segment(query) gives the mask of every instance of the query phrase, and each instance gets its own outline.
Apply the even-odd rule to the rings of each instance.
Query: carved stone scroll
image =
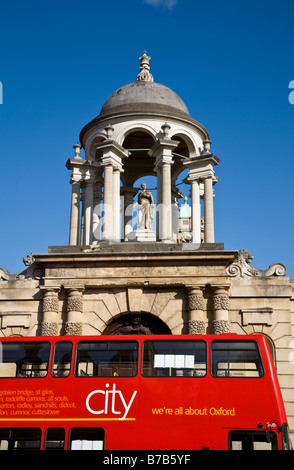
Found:
[[[253,261],[254,255],[243,249],[239,250],[235,260],[227,269],[227,275],[231,277],[238,278],[244,278],[248,277],[253,278],[267,278],[273,276],[277,276],[281,277],[286,275],[287,269],[285,265],[281,263],[275,263],[271,264],[267,270],[261,270],[254,268],[248,265]]]

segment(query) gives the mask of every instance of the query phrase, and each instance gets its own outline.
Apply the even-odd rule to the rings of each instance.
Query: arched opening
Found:
[[[124,160],[124,170],[125,184],[130,187],[132,187],[137,179],[143,176],[150,175],[154,175],[154,158],[148,157],[148,151],[151,149],[155,142],[153,137],[145,131],[138,130],[127,135],[123,143],[123,147],[130,152],[129,157]]]
[[[143,313],[129,314],[131,313],[118,317],[111,322],[104,331],[102,335],[153,335],[157,334],[164,335],[168,335],[172,334],[171,331],[165,323],[157,317],[150,314]]]

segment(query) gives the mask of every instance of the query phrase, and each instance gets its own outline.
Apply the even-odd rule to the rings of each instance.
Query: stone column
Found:
[[[201,245],[201,212],[200,195],[199,180],[195,179],[188,179],[191,183],[191,205],[192,227],[192,242]]]
[[[157,175],[157,200],[156,221],[156,236],[157,240],[161,240],[161,222],[162,202],[162,170],[161,166],[155,166],[155,171]]]
[[[205,325],[205,310],[203,292],[203,288],[199,286],[187,286],[188,294],[188,334],[199,334],[204,335],[206,330]]]
[[[41,286],[41,289],[43,292],[42,319],[41,324],[41,336],[56,336],[59,334],[58,329],[59,298],[58,295],[61,287],[47,287]]]
[[[70,226],[69,245],[74,245],[74,246],[79,244],[79,228],[80,206],[80,181],[72,178],[71,182],[72,186],[71,210],[70,221]]]
[[[179,221],[178,217],[179,209],[178,199],[184,197],[184,193],[174,186],[173,181],[172,183],[172,191],[171,195],[172,203],[172,238],[173,242],[177,243],[177,242],[179,234],[178,228],[179,230]]]
[[[227,286],[214,287],[213,300],[213,322],[212,320],[214,334],[228,333],[230,332],[229,309],[229,295]]]
[[[104,184],[103,207],[103,212],[102,233],[102,240],[113,240],[113,165],[107,165],[104,169]]]
[[[200,192],[199,184],[204,182],[204,215],[205,233],[204,242],[209,243],[214,243],[214,222],[213,199],[213,181],[218,181],[214,176],[214,172],[213,167],[218,164],[220,160],[214,155],[209,153],[205,153],[200,156],[193,157],[183,161],[183,165],[189,167],[189,172],[188,181],[192,182],[196,180],[198,181],[198,188],[195,182],[193,183],[192,192],[194,192],[194,198],[196,202],[195,208],[192,200],[192,219],[193,217],[193,211],[195,211],[194,219],[197,219],[196,235],[195,242],[198,243],[199,237],[199,232],[200,230],[200,241],[201,239],[201,224],[200,205],[200,200],[198,204]],[[198,220],[199,222],[199,230],[198,228]],[[193,236],[194,234],[194,228],[193,230]]]
[[[95,180],[95,176],[100,164],[91,160],[85,160],[80,157],[80,152],[81,146],[77,143],[74,147],[76,153],[74,158],[68,159],[66,166],[68,169],[72,170],[72,176],[71,180],[72,186],[71,209],[69,244],[72,245],[78,245],[79,240],[81,244],[90,244],[92,237],[92,222],[91,224],[93,213],[93,185]],[[84,202],[82,210],[80,209],[82,197],[81,192],[82,190]],[[81,225],[81,229],[79,229],[79,225]]]
[[[159,240],[168,242],[172,241],[172,219],[171,196],[171,165],[173,164],[172,151],[178,146],[179,142],[168,138],[169,125],[165,124],[162,128],[164,132],[164,138],[157,141],[153,146],[148,153],[149,156],[156,158],[155,166],[155,170],[157,173],[157,206],[158,218],[157,231]]]
[[[128,239],[128,234],[130,234],[133,230],[132,220],[133,218],[133,211],[134,199],[139,190],[139,188],[129,187],[124,186],[121,188],[121,192],[123,199],[123,210],[124,215],[123,219],[124,229],[124,240],[127,241]]]
[[[214,221],[213,198],[213,179],[209,177],[204,179],[204,231],[205,229],[204,235],[204,239],[205,243],[214,243]]]
[[[101,165],[104,169],[104,182],[103,205],[102,240],[118,240],[120,237],[119,230],[120,212],[119,208],[120,200],[120,180],[119,176],[122,169],[122,159],[128,157],[129,152],[120,145],[110,138],[114,129],[110,125],[106,128],[108,139],[98,144],[96,149],[102,152]]]
[[[67,319],[65,325],[65,335],[82,335],[82,328],[83,296],[84,286],[73,286],[71,287],[65,287],[68,296],[67,299]]]
[[[117,242],[120,241],[120,180],[121,168],[117,167],[115,167],[113,171],[113,240]]]
[[[161,227],[162,225],[161,233],[161,237],[162,241],[167,240],[172,240],[172,220],[171,213],[172,215],[171,208],[171,166],[173,162],[172,157],[165,157],[162,162],[162,212]]]
[[[84,245],[91,245],[93,237],[93,211],[94,193],[95,175],[92,173],[90,173],[86,176],[85,181],[84,204]]]
[[[93,238],[92,243],[94,243],[101,239],[101,235],[100,231],[101,229],[101,225],[100,227],[101,219],[101,211],[102,189],[102,178],[98,177],[97,184],[98,185],[94,187],[93,204]]]

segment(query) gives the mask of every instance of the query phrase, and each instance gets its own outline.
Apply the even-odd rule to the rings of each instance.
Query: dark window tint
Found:
[[[54,350],[54,354],[52,368],[52,375],[55,377],[67,377],[70,373],[71,369],[72,357],[72,352],[73,346],[71,342],[67,341],[60,341],[55,344]]]
[[[50,342],[41,342],[37,341],[35,342],[6,342],[0,343],[0,377],[23,377],[27,378],[44,377],[47,375],[49,363],[50,351]]]
[[[115,376],[132,377],[137,374],[138,354],[138,343],[134,341],[81,341],[77,346],[75,374],[80,377],[86,376],[97,377],[111,377]]]
[[[41,446],[41,435],[42,437],[41,429],[37,428],[2,428],[0,431],[0,450],[39,450]]]
[[[52,427],[54,428],[48,428],[46,431],[45,440],[45,444],[44,446],[45,450],[64,450],[65,440],[65,430],[62,428],[56,428]]]
[[[264,373],[258,346],[255,341],[217,341],[219,340],[211,342],[211,353],[212,375],[215,377],[238,377],[251,378],[262,377]]]

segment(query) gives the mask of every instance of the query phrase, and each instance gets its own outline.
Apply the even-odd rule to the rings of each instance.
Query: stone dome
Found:
[[[109,114],[118,113],[122,110],[126,112],[131,111],[136,112],[141,111],[146,112],[169,112],[189,114],[187,107],[180,97],[171,89],[161,84],[152,81],[138,80],[138,81],[125,85],[114,92],[107,100],[103,106],[100,113],[101,117]]]
[[[155,82],[151,73],[149,64],[150,58],[145,51],[140,59],[140,72],[137,76],[136,81],[125,85],[116,90],[106,101],[101,109],[100,114],[87,124],[80,132],[80,141],[84,147],[83,139],[86,133],[95,126],[102,126],[104,122],[113,124],[117,119],[142,116],[147,116],[158,117],[164,119],[178,119],[185,123],[189,123],[197,127],[204,134],[204,138],[209,138],[208,134],[205,128],[191,117],[185,104],[181,98],[172,90],[166,86],[159,83]]]

